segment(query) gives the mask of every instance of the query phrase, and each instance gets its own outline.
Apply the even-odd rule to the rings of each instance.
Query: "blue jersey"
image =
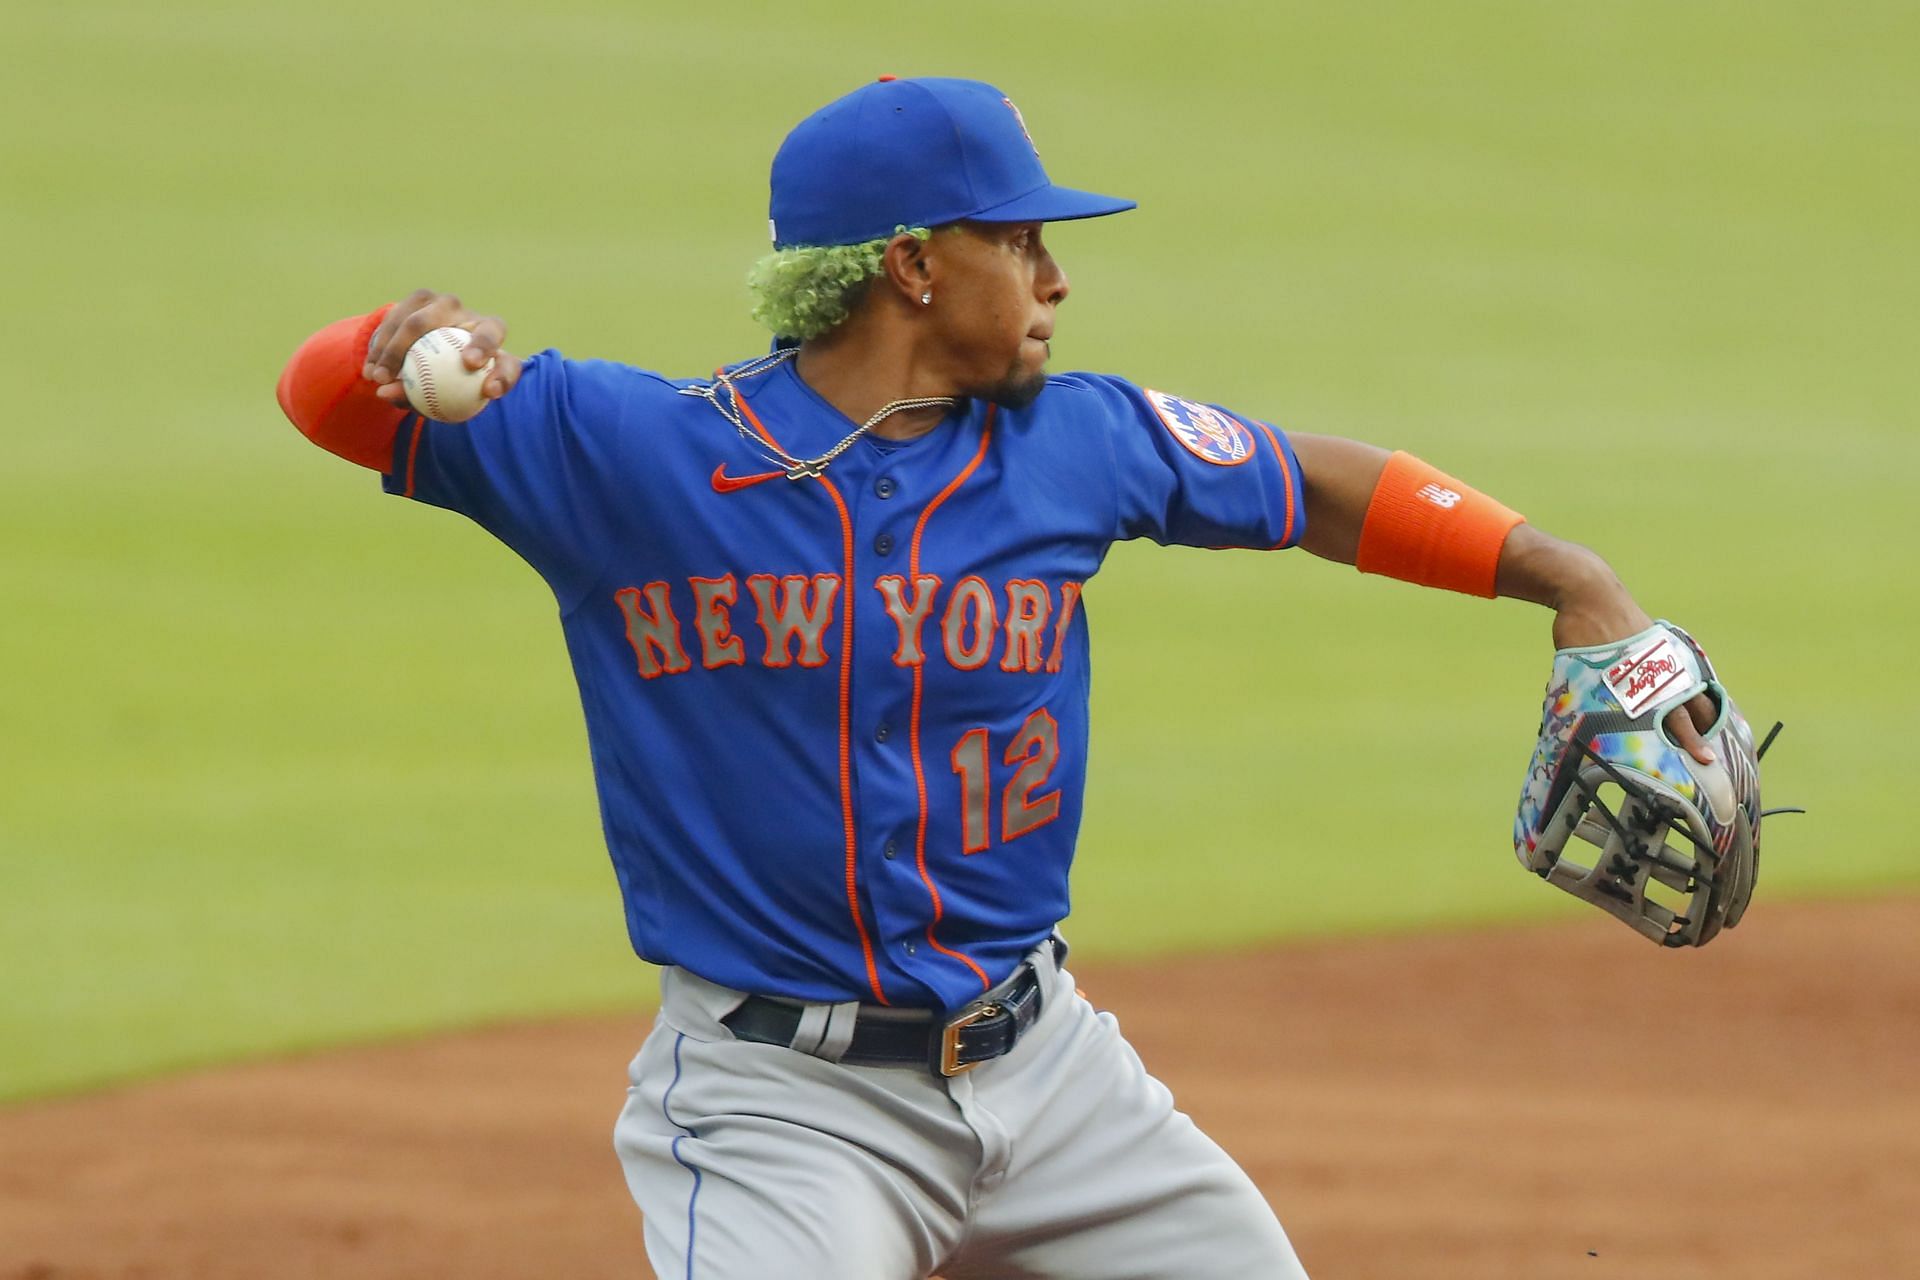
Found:
[[[1081,590],[1116,539],[1264,549],[1292,545],[1305,528],[1300,472],[1284,434],[1267,424],[1095,374],[1058,375],[1022,410],[963,400],[933,432],[906,443],[863,437],[818,477],[789,481],[754,433],[801,459],[825,453],[855,428],[784,363],[739,381],[740,426],[682,382],[614,363],[569,361],[549,350],[529,359],[515,390],[464,425],[409,418],[398,434],[387,489],[468,515],[524,557],[554,590],[583,704],[604,829],[637,954],[737,989],[807,1000],[956,1008],[1001,979],[1064,918],[1087,764],[1089,647]]]

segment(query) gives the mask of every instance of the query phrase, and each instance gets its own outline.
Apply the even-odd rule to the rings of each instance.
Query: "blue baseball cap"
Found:
[[[1002,91],[983,82],[946,78],[898,78],[885,76],[821,108],[792,129],[774,158],[771,172],[770,233],[776,248],[854,244],[893,236],[897,227],[931,227],[963,220],[990,222],[1058,221],[1103,216],[1134,208],[1136,202],[1054,185],[1049,179],[1018,109]]]

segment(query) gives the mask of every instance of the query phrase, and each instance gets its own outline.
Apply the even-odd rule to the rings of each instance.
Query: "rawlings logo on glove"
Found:
[[[1541,732],[1523,787],[1513,834],[1519,862],[1548,882],[1600,907],[1655,941],[1670,946],[1700,946],[1741,919],[1755,883],[1762,816],[1758,761],[1767,744],[1756,750],[1751,729],[1718,680],[1705,654],[1685,631],[1660,621],[1646,631],[1616,643],[1557,651],[1546,695]],[[1717,706],[1719,715],[1703,736],[1717,757],[1713,765],[1700,764],[1669,739],[1662,723],[1669,713],[1704,691]],[[1573,836],[1595,846],[1601,855],[1585,866],[1568,854]],[[1602,787],[1618,787],[1617,809],[1604,802]]]
[[[1676,682],[1698,677],[1692,665],[1684,660],[1674,636],[1662,633],[1638,653],[1608,667],[1603,679],[1606,686],[1617,698],[1628,715],[1637,715],[1664,690],[1674,687]]]

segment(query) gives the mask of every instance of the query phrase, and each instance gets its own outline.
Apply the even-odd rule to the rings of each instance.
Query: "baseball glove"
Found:
[[[1557,651],[1546,695],[1541,729],[1521,794],[1514,830],[1515,852],[1523,865],[1550,883],[1605,910],[1649,938],[1666,946],[1703,946],[1721,931],[1739,923],[1755,886],[1761,827],[1759,756],[1750,727],[1716,677],[1707,656],[1686,632],[1664,621],[1625,641]],[[1715,723],[1702,734],[1717,759],[1704,766],[1672,743],[1661,724],[1668,713],[1704,691],[1718,707]],[[1575,836],[1600,850],[1589,866],[1576,861],[1568,846]]]

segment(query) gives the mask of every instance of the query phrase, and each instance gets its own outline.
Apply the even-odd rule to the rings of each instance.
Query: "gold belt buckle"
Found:
[[[951,1078],[972,1070],[981,1062],[960,1063],[959,1059],[960,1045],[960,1032],[967,1027],[998,1015],[1003,1011],[998,1004],[983,1004],[970,1007],[944,1025],[939,1070],[941,1076]]]

